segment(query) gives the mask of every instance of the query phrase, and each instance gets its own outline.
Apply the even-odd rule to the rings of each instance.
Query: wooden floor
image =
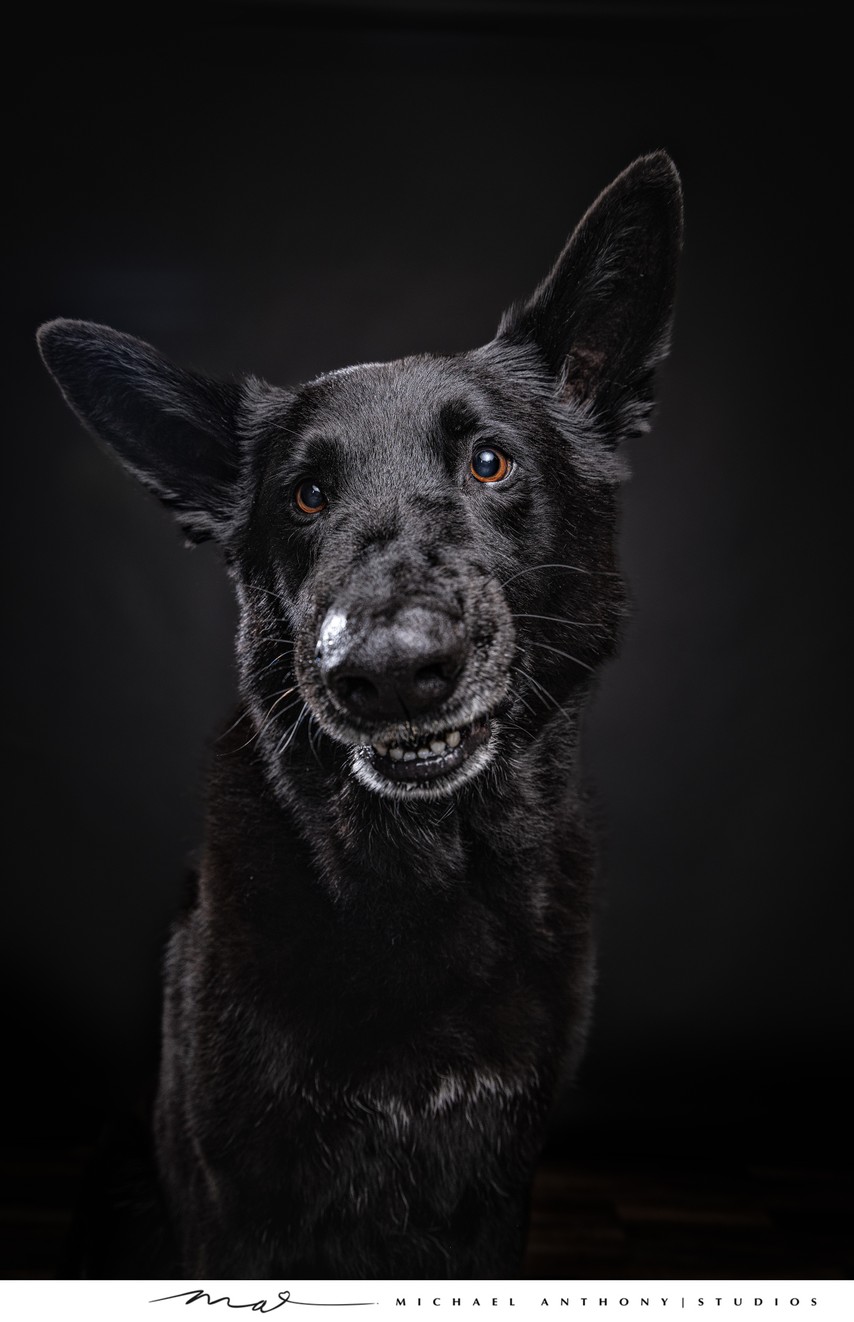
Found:
[[[830,1169],[709,1165],[701,1166],[672,1162],[655,1166],[581,1167],[575,1164],[544,1164],[535,1183],[531,1230],[524,1274],[531,1278],[650,1279],[848,1279],[854,1267],[854,1220],[850,1179]]]
[[[830,1168],[723,1165],[718,1159],[706,1166],[670,1160],[655,1166],[623,1162],[607,1169],[602,1163],[577,1164],[554,1159],[542,1165],[535,1184],[530,1239],[523,1275],[536,1279],[838,1279],[852,1276],[854,1235],[850,1180]],[[87,1152],[81,1148],[18,1152],[0,1158],[3,1199],[0,1209],[0,1275],[4,1278],[51,1278],[58,1273]]]

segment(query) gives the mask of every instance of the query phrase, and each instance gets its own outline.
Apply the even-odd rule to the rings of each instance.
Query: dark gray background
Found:
[[[820,16],[758,6],[382,5],[209,6],[206,17],[131,5],[112,28],[34,29],[10,59],[27,86],[7,155],[6,275],[7,671],[3,734],[10,750],[2,970],[14,1080],[5,1097],[19,1132],[91,1137],[112,1102],[132,1096],[156,1058],[160,948],[181,895],[185,858],[198,840],[205,749],[233,699],[233,603],[215,550],[185,551],[169,517],[80,430],[39,365],[32,336],[40,321],[58,315],[96,319],[149,339],[180,362],[219,374],[251,369],[283,385],[350,362],[470,347],[491,337],[503,306],[532,289],[597,191],[640,152],[665,146],[684,174],[688,230],[674,341],[654,433],[633,447],[621,545],[637,608],[620,660],[607,671],[587,729],[586,760],[601,800],[609,878],[601,925],[601,978],[590,1053],[556,1138],[650,1153],[739,1142],[749,1151],[816,1150],[833,1137],[844,1098],[851,894],[843,733],[849,662],[842,640],[848,505],[841,401],[840,148],[831,105],[833,40]]]

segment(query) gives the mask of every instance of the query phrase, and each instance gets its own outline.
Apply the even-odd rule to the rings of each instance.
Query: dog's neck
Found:
[[[411,915],[421,895],[426,907],[462,886],[478,886],[498,858],[513,861],[520,875],[528,875],[559,845],[567,830],[578,831],[578,731],[587,693],[580,690],[567,706],[542,718],[521,748],[506,758],[499,752],[484,772],[455,795],[433,801],[391,801],[369,791],[350,774],[348,750],[325,740],[310,740],[307,730],[273,766],[254,739],[247,742],[243,720],[216,744],[209,835],[222,843],[222,823],[227,821],[229,853],[232,841],[254,858],[257,878],[274,887],[295,849],[303,852],[311,883],[348,910],[404,889]]]
[[[535,1021],[546,999],[564,996],[553,977],[573,962],[587,968],[595,861],[568,719],[557,712],[537,738],[498,775],[477,778],[464,792],[442,801],[403,804],[373,796],[353,779],[324,773],[310,752],[287,769],[289,802],[283,802],[281,785],[274,789],[257,746],[236,730],[217,743],[213,764],[207,835],[193,920],[201,946],[211,958],[211,976],[227,984],[251,971],[258,1001],[277,1023],[291,1002],[313,1005],[312,1015],[329,1015],[342,1053],[350,1049],[340,1036],[347,1024],[358,1034],[443,1005],[462,984],[513,988],[520,951],[539,949],[545,964],[527,967],[527,977],[543,987],[528,1007]]]

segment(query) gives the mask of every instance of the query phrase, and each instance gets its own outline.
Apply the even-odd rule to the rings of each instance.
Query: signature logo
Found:
[[[233,1302],[230,1296],[226,1295],[214,1298],[204,1289],[195,1289],[153,1299],[149,1303],[183,1300],[185,1305],[204,1301],[209,1306],[223,1304],[230,1309],[248,1309],[253,1312],[265,1314],[276,1310],[287,1304],[298,1306],[323,1307],[345,1307],[374,1306],[377,1301],[354,1301],[350,1302],[336,1301],[319,1302],[293,1299],[289,1290],[278,1291],[273,1302],[265,1298],[247,1302]]]

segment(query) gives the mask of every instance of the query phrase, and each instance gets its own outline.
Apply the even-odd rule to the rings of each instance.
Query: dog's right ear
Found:
[[[674,164],[665,152],[659,151],[636,160],[602,192],[572,234],[550,273],[528,300],[508,310],[499,328],[498,340],[533,347],[554,379],[558,399],[583,406],[596,420],[604,440],[612,444],[647,430],[653,399],[653,372],[668,350],[677,265],[682,242],[682,200],[680,180]]]
[[[88,429],[114,450],[125,466],[173,510],[191,541],[226,535],[239,499],[240,454],[236,422],[241,393],[240,385],[212,381],[190,371],[176,367],[145,342],[109,328],[84,321],[61,319],[44,324],[38,331],[38,345],[44,361],[71,408]]]

